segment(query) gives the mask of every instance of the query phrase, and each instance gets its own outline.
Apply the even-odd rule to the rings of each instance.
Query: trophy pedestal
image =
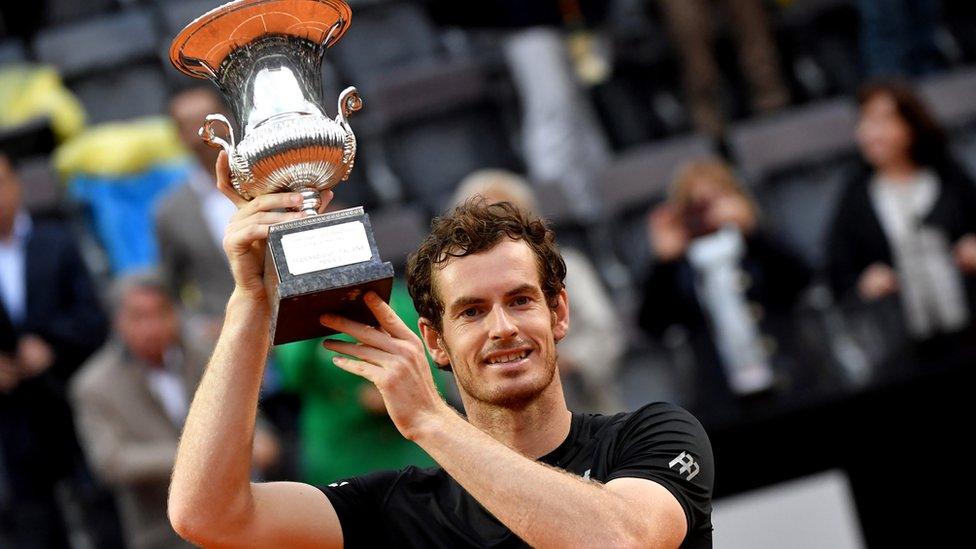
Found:
[[[361,206],[273,225],[269,231],[265,269],[265,282],[272,307],[271,326],[271,341],[275,345],[330,335],[336,332],[319,324],[319,317],[325,313],[337,314],[369,325],[377,325],[376,320],[363,299],[366,292],[374,291],[385,301],[389,301],[393,277],[393,265],[380,259],[368,216]]]

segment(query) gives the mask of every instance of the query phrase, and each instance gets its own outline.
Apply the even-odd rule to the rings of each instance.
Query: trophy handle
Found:
[[[204,142],[213,147],[219,147],[223,149],[227,152],[229,158],[233,158],[234,150],[236,144],[233,129],[226,117],[220,114],[211,114],[206,116],[203,124],[199,131],[199,135]],[[218,122],[224,125],[230,140],[229,142],[215,133],[214,126]]]
[[[355,87],[350,86],[341,93],[338,100],[338,113],[335,121],[342,126],[344,130],[348,133],[352,131],[348,123],[348,117],[354,112],[361,110],[363,106],[363,102]]]

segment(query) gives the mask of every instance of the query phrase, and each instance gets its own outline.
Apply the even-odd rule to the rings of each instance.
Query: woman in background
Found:
[[[909,333],[916,340],[957,332],[969,325],[972,314],[972,276],[976,271],[976,186],[949,154],[945,134],[910,86],[899,83],[879,83],[866,86],[859,94],[860,114],[856,135],[865,165],[844,187],[828,240],[828,273],[834,293],[840,300],[870,302],[898,295]]]

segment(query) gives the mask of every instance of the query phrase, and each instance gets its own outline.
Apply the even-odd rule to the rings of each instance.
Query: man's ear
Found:
[[[440,334],[429,319],[421,317],[418,322],[422,338],[433,360],[441,367],[447,367],[450,363],[450,359],[446,348],[443,344]]]
[[[569,311],[569,298],[566,290],[564,287],[557,296],[556,308],[552,309],[553,325],[553,333],[555,341],[558,342],[565,337],[568,332],[570,326]]]

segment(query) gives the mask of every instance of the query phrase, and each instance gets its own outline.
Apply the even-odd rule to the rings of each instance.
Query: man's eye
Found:
[[[476,316],[478,312],[477,309],[472,307],[472,308],[465,309],[462,313],[462,315],[468,317],[472,317]]]
[[[514,299],[513,303],[518,306],[524,305],[528,304],[530,301],[529,297],[523,296],[519,296]]]

